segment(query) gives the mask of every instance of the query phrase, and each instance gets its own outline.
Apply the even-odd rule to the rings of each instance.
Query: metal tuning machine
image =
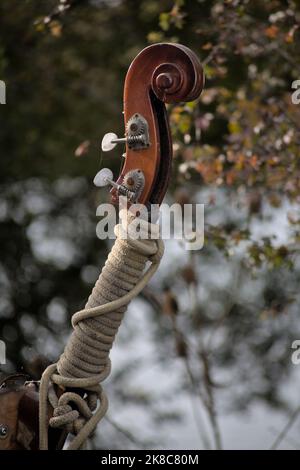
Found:
[[[119,195],[125,196],[132,202],[137,202],[138,199],[143,190],[145,182],[144,174],[140,169],[132,170],[125,174],[122,184],[116,183],[113,179],[113,174],[111,170],[107,168],[104,168],[98,172],[94,179],[94,184],[98,187],[104,187],[108,185],[112,186],[116,190]]]
[[[126,125],[126,136],[123,138],[119,138],[116,134],[111,132],[104,135],[101,145],[102,151],[107,152],[113,150],[118,143],[127,144],[128,148],[134,150],[139,150],[150,147],[148,124],[146,120],[141,114],[135,113],[128,121]]]

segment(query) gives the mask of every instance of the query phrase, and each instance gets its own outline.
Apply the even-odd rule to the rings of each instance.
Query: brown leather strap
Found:
[[[38,423],[39,399],[38,382],[26,382],[27,377],[22,375],[17,375],[8,377],[0,383],[0,450],[39,450],[39,427]],[[63,445],[66,436],[59,430],[50,430],[49,435],[49,449],[61,449]]]

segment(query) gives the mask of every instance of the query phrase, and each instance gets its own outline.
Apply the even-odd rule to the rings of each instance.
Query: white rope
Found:
[[[100,384],[109,374],[111,369],[109,355],[114,339],[129,302],[140,293],[157,269],[164,250],[163,242],[159,237],[159,227],[138,218],[141,239],[136,239],[134,216],[127,210],[125,215],[121,214],[122,224],[115,227],[116,240],[106,262],[84,309],[74,314],[72,318],[72,325],[74,330],[59,361],[47,368],[43,374],[40,385],[40,406],[39,411],[40,433],[40,450],[48,449],[48,426],[63,428],[75,435],[67,450],[81,449],[86,440],[106,413],[108,406],[108,400]],[[59,398],[54,391],[53,383],[63,391]],[[48,420],[49,402],[54,409],[52,418]],[[64,391],[67,388],[83,390],[81,395],[72,391]],[[147,261],[152,263],[144,273]],[[148,237],[150,233],[155,236],[155,240]]]

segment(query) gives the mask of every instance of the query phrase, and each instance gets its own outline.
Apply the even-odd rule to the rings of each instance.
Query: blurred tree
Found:
[[[183,42],[202,57],[206,76],[206,88],[199,101],[170,108],[174,147],[174,172],[169,202],[201,202],[206,204],[205,247],[199,252],[187,253],[178,245],[178,257],[168,260],[168,267],[143,295],[143,306],[151,305],[155,318],[156,361],[167,366],[178,358],[183,362],[185,374],[180,380],[181,390],[190,389],[207,412],[215,446],[222,446],[217,414],[244,408],[257,399],[287,410],[291,407],[280,385],[292,370],[290,357],[292,341],[300,335],[297,317],[300,302],[298,290],[300,275],[298,250],[300,222],[298,205],[300,196],[299,134],[300,106],[292,103],[292,82],[300,77],[298,56],[300,11],[297,2],[287,0],[170,1],[166,0],[74,1],[3,0],[0,4],[0,78],[7,84],[7,104],[1,107],[0,145],[1,150],[0,225],[0,338],[6,340],[9,362],[6,370],[25,369],[32,373],[36,354],[43,354],[56,361],[70,331],[69,318],[85,301],[106,255],[107,247],[95,237],[95,209],[104,193],[92,189],[91,180],[99,166],[99,140],[102,134],[112,129],[121,133],[123,128],[121,110],[123,81],[128,65],[137,52],[148,44],[163,41]],[[145,394],[126,386],[132,367],[135,372],[144,364],[128,362],[114,378],[114,405],[134,402],[148,409],[153,421],[177,420],[177,413],[168,412],[169,393],[155,403]],[[122,429],[111,419],[110,426],[124,445],[149,446]],[[119,162],[101,157],[102,163],[118,172]]]

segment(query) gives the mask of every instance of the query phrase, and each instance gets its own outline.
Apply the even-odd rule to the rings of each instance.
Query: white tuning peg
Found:
[[[128,188],[113,181],[113,174],[111,170],[107,168],[104,168],[98,172],[95,177],[93,181],[96,186],[99,187],[103,187],[109,185],[113,187],[117,190],[119,194],[126,196],[130,199],[133,199],[136,193],[132,191]]]
[[[128,145],[129,149],[139,150],[150,147],[149,137],[149,133],[148,124],[145,118],[136,112],[128,121],[126,125],[126,137],[119,138],[115,133],[110,132],[104,135],[101,145],[102,151],[105,152],[111,151],[119,143]]]
[[[93,183],[98,187],[103,187],[113,183],[113,175],[112,171],[108,168],[104,168],[98,172],[95,177]]]
[[[110,151],[115,148],[115,146],[119,143],[125,143],[129,140],[126,137],[122,138],[118,138],[118,136],[114,133],[108,133],[104,135],[101,145],[102,151],[106,152]]]

